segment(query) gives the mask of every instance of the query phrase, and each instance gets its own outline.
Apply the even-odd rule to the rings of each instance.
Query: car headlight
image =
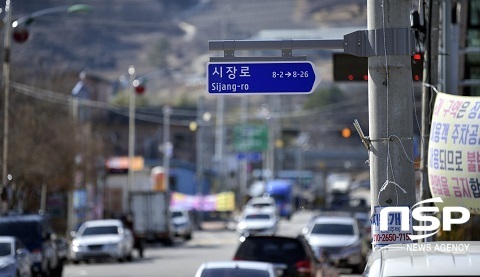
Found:
[[[244,222],[240,222],[237,227],[239,230],[244,230],[246,228],[246,224]]]
[[[76,247],[80,246],[80,245],[79,241],[75,240],[73,240],[72,243],[72,245]]]

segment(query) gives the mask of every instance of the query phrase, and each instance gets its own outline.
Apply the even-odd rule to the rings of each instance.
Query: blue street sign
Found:
[[[257,162],[262,161],[262,154],[259,152],[241,152],[237,153],[237,158],[240,160],[245,160],[253,162]]]
[[[265,61],[243,62],[211,62],[207,63],[207,91],[211,94],[308,94],[314,91],[320,81],[320,77],[314,64],[308,61]]]

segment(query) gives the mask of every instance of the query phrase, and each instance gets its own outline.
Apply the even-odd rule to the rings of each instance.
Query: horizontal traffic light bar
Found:
[[[348,54],[342,53],[333,53],[333,80],[338,82],[343,81],[368,81],[368,57],[359,57]],[[412,77],[414,81],[421,81],[423,76],[423,54],[417,53],[412,56],[412,61],[411,65],[412,71]]]
[[[413,55],[416,43],[414,33],[411,28],[381,28],[383,29],[365,30],[360,30],[344,35],[343,39],[329,40],[295,40],[291,39],[279,40],[209,40],[209,51],[224,51],[223,59],[240,60],[245,57],[235,57],[234,51],[239,50],[281,50],[283,58],[292,56],[292,50],[297,49],[311,49],[315,50],[322,49],[343,49],[344,53],[361,57],[366,57],[386,55]]]

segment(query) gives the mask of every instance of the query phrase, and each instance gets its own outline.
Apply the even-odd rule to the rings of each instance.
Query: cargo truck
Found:
[[[136,235],[147,241],[158,241],[168,246],[173,245],[174,232],[170,221],[169,200],[167,192],[157,191],[132,191],[130,194],[130,210],[133,220],[133,230]]]

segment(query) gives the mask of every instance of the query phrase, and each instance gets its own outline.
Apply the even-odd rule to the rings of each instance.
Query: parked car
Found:
[[[188,210],[182,209],[174,209],[176,210],[171,210],[171,224],[172,222],[175,237],[181,237],[185,239],[186,240],[191,240],[194,227]]]
[[[73,238],[70,249],[70,258],[73,263],[77,264],[82,261],[86,261],[87,262],[92,259],[96,260],[101,259],[115,259],[121,262],[128,260],[132,260],[132,255],[134,240],[131,231],[123,225],[122,221],[115,219],[105,219],[101,220],[93,220],[84,222],[79,228],[78,232],[73,232],[72,234]]]
[[[54,240],[54,233],[47,216],[43,215],[8,215],[0,217],[0,236],[14,236],[20,239],[25,245],[31,254],[32,260],[32,265],[31,270],[33,275],[38,276],[42,276],[61,277],[63,270],[63,263],[58,252],[57,246]]]
[[[239,261],[243,260],[248,261],[255,261],[273,263],[276,269],[282,269],[281,277],[293,277],[338,276],[336,269],[331,265],[325,257],[317,258],[314,254],[307,241],[302,237],[268,236],[252,236],[247,238],[239,244],[232,260]]]
[[[11,236],[0,236],[0,276],[17,277],[30,277],[31,273],[32,261],[30,253],[24,244],[18,238]]]
[[[56,234],[55,233],[52,237],[52,238],[55,243],[57,248],[58,258],[63,262],[69,261],[68,260],[69,248],[69,244],[67,240],[63,237],[61,237]]]
[[[372,252],[362,276],[367,277],[400,276],[480,276],[480,241],[436,241],[434,242],[424,242],[405,244],[391,244],[380,249]]]
[[[252,277],[276,277],[275,269],[273,264],[264,262],[244,261],[214,261],[212,262],[206,262],[201,265],[196,272],[195,277],[241,277],[245,276]]]
[[[237,224],[237,231],[240,235],[241,239],[248,236],[261,235],[275,235],[277,231],[279,222],[279,218],[275,212],[270,210],[261,211],[251,210],[247,210],[249,211],[244,211],[242,215],[241,215]]]
[[[260,211],[273,212],[278,214],[278,211],[275,200],[273,197],[265,196],[261,196],[263,197],[254,197],[249,200],[248,201],[245,206],[244,210],[245,212],[256,211]]]
[[[352,269],[356,273],[361,273],[364,269],[366,261],[364,246],[364,239],[356,218],[350,216],[334,215],[316,217],[302,230],[302,234],[306,239],[317,256],[322,255],[328,255],[330,260],[338,267],[347,267]]]

